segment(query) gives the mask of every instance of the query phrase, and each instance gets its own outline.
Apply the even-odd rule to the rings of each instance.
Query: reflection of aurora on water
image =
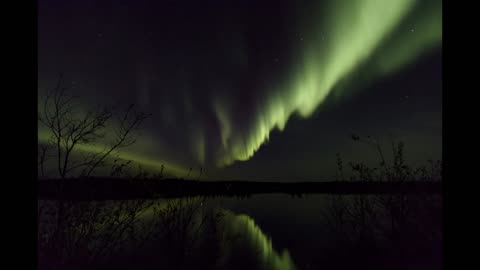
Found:
[[[245,214],[236,214],[229,210],[221,208],[215,208],[215,212],[223,214],[222,223],[224,230],[224,235],[225,239],[234,239],[226,243],[220,243],[222,247],[220,255],[217,261],[217,265],[237,267],[236,263],[239,259],[243,264],[250,259],[253,265],[247,265],[255,269],[274,270],[292,270],[296,268],[288,250],[284,249],[280,252],[276,251],[273,246],[272,241],[255,222],[253,218]],[[153,210],[151,207],[142,214],[142,219],[146,220],[152,218]],[[156,209],[165,209],[166,205],[166,201],[161,201],[155,204]],[[196,222],[200,223],[201,216],[206,209],[206,207],[196,213]],[[201,203],[195,199],[190,203]],[[180,199],[171,199],[177,201]]]
[[[227,217],[227,229],[230,233],[239,234],[242,240],[241,244],[255,252],[258,260],[260,269],[285,270],[296,269],[288,251],[285,248],[281,253],[277,252],[273,247],[271,239],[266,235],[250,216],[243,214],[236,215],[231,212],[228,212]],[[235,254],[230,254],[230,256],[235,256]]]
[[[187,235],[198,229],[198,224],[203,224],[202,217],[211,211],[215,215],[221,213],[223,217],[217,221],[219,237],[216,241],[211,241],[208,235],[210,229],[209,225],[200,228],[200,241],[190,256],[202,258],[212,258],[215,265],[220,269],[295,270],[296,268],[288,250],[284,249],[279,253],[273,246],[272,239],[262,231],[253,218],[245,214],[237,214],[220,206],[214,206],[207,202],[203,202],[198,198],[189,198],[187,202],[183,199],[159,200],[152,203],[145,201],[148,206],[138,208],[134,215],[135,222],[134,229],[135,235],[134,239],[146,241],[142,246],[151,248],[142,248],[141,254],[149,254],[148,258],[156,258],[162,261],[169,259],[162,257],[166,254],[163,248],[168,249],[176,248],[165,244],[162,239],[159,243],[157,236],[164,234],[157,229],[164,229],[157,220],[162,217],[158,211],[168,210],[170,204],[180,207],[172,210],[179,219],[176,219],[176,225],[185,225],[183,218],[189,215],[180,209],[186,209],[193,205],[201,205],[193,214],[193,221],[190,225]],[[121,238],[128,241],[123,243],[121,256],[127,256],[131,252],[136,253],[137,244],[128,240],[128,236],[124,234]],[[102,209],[108,213],[113,212],[121,206],[117,205],[126,202],[112,201],[95,209]],[[209,249],[213,246],[221,247],[214,257],[204,256],[204,251]],[[94,227],[99,236],[107,232],[104,224],[95,223]],[[132,213],[124,210],[119,215],[119,220],[127,220]],[[114,253],[106,259],[114,261],[118,260],[120,254]],[[96,243],[97,238],[92,238],[90,243],[94,246],[102,241]],[[52,202],[44,201],[40,205],[47,206]],[[135,201],[127,201],[134,204],[143,203]],[[179,235],[183,233],[180,227],[174,229],[180,229]],[[186,261],[192,258],[187,256]],[[158,243],[162,247],[159,249]]]

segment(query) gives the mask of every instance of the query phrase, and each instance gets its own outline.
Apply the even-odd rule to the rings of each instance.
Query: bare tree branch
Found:
[[[60,75],[56,86],[47,92],[43,101],[43,108],[39,112],[39,116],[38,120],[50,131],[56,154],[56,165],[58,173],[61,178],[65,178],[76,169],[83,168],[84,175],[89,176],[99,167],[103,166],[107,158],[117,149],[129,146],[136,142],[135,132],[139,129],[140,124],[147,118],[147,114],[136,112],[133,104],[129,106],[123,114],[118,118],[118,129],[114,128],[112,121],[114,117],[112,110],[106,108],[101,110],[89,111],[80,116],[74,112],[74,105],[75,96],[67,94],[68,88],[63,86],[63,76]],[[78,149],[78,144],[91,144],[91,143],[108,145],[104,150],[97,153],[84,156],[81,161],[72,161],[72,153]],[[109,143],[101,142],[105,137],[107,128],[112,127],[114,131],[113,137],[113,141]],[[40,148],[42,165],[44,164],[45,156],[44,150]],[[42,168],[42,175],[45,173]]]

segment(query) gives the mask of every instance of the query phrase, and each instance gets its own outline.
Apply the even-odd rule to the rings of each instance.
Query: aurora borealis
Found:
[[[38,84],[37,242],[39,269],[273,269],[441,269],[443,253],[443,163],[442,159],[443,99],[443,5],[439,0],[39,0],[38,7]]]
[[[240,178],[254,175],[260,177],[295,176],[306,178],[331,176],[329,168],[335,164],[335,151],[353,156],[352,147],[344,141],[353,132],[380,137],[390,133],[411,142],[414,154],[418,144],[423,146],[421,158],[437,158],[441,151],[441,89],[435,79],[440,79],[442,31],[442,1],[387,0],[309,1],[220,1],[208,2],[116,1],[111,3],[94,1],[78,1],[71,3],[51,1],[39,1],[39,96],[55,83],[56,75],[62,71],[71,82],[73,92],[84,99],[84,107],[102,104],[122,105],[134,102],[153,115],[145,124],[137,144],[119,153],[120,157],[154,168],[164,164],[167,171],[180,176],[191,168],[206,168],[208,177]],[[39,140],[44,141],[49,136],[39,129]],[[370,112],[368,108],[376,108],[385,107],[381,113]],[[96,151],[94,146],[83,146],[83,151]],[[359,119],[347,120],[352,115]]]
[[[222,140],[226,153],[218,160],[219,165],[229,164],[237,160],[248,160],[269,137],[270,132],[275,128],[283,130],[290,116],[296,113],[307,119],[319,105],[320,106],[340,80],[348,80],[348,75],[354,71],[370,58],[379,58],[381,63],[378,67],[373,66],[370,76],[392,72],[403,64],[407,63],[421,51],[441,41],[441,8],[434,6],[429,8],[438,9],[432,13],[421,14],[430,17],[426,19],[418,18],[421,26],[413,38],[406,36],[396,41],[403,43],[402,48],[395,48],[400,52],[391,52],[389,48],[375,55],[377,50],[381,50],[382,42],[391,35],[395,35],[396,28],[414,7],[415,1],[350,1],[347,5],[343,5],[338,2],[327,5],[328,14],[323,17],[321,13],[313,15],[319,18],[325,18],[326,23],[318,22],[319,27],[307,32],[308,39],[312,39],[301,50],[299,68],[294,70],[292,79],[284,84],[280,83],[278,89],[271,90],[265,100],[260,102],[253,121],[245,135],[234,131],[239,130],[231,127],[235,123],[229,113],[221,109],[217,109],[217,115],[220,120]],[[403,53],[399,62],[397,53]],[[331,27],[330,31],[321,27]],[[425,27],[422,20],[427,20]],[[324,45],[323,39],[329,40]],[[408,52],[401,51],[408,47]],[[413,20],[412,25],[419,24]],[[231,134],[241,134],[240,137]]]

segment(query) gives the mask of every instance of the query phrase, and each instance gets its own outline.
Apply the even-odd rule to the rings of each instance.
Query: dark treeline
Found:
[[[196,196],[226,196],[247,197],[254,194],[269,193],[281,193],[299,196],[306,194],[322,193],[329,194],[390,194],[413,193],[441,193],[441,182],[421,182],[417,181],[395,182],[336,181],[326,182],[303,182],[289,183],[242,181],[200,181],[177,179],[165,179],[161,180],[151,179],[100,178],[75,178],[66,180],[46,179],[38,182],[38,195],[40,199],[50,199],[67,198],[73,200],[109,200],[151,198],[166,198]]]

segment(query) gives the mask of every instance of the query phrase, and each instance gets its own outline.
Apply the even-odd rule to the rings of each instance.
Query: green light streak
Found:
[[[125,161],[130,160],[137,164],[146,167],[143,169],[148,169],[152,170],[157,171],[164,165],[164,173],[171,175],[180,177],[185,175],[188,169],[182,167],[175,164],[169,163],[159,159],[148,158],[139,154],[137,154],[128,149],[120,149],[111,153],[110,157],[117,157]],[[78,144],[75,149],[76,152],[93,153],[100,153],[105,151],[107,145],[101,144]],[[50,133],[43,129],[39,129],[38,134],[38,139],[39,143],[48,143],[51,137]]]
[[[268,141],[270,133],[275,128],[282,131],[292,115],[297,114],[307,119],[326,99],[333,91],[339,91],[336,87],[341,81],[348,80],[349,75],[357,72],[359,68],[368,68],[368,78],[372,79],[392,73],[410,63],[426,51],[439,45],[441,41],[441,1],[427,1],[420,3],[413,0],[352,0],[350,1],[332,1],[323,17],[319,9],[317,25],[303,25],[307,32],[299,64],[285,84],[273,88],[269,96],[260,101],[254,121],[248,128],[247,133],[235,132],[235,125],[232,115],[227,111],[228,104],[217,101],[214,105],[217,116],[221,124],[221,136],[224,149],[224,153],[217,158],[216,165],[221,166],[228,165],[238,160],[245,161],[252,157],[262,144]],[[407,23],[412,25],[407,28]]]
[[[204,166],[205,162],[205,139],[204,135],[202,131],[198,126],[191,134],[192,134],[192,141],[194,152],[195,157],[197,162],[202,166]]]
[[[164,164],[167,173],[182,176],[186,175],[188,168],[198,166],[207,167],[212,164],[221,167],[250,159],[260,147],[268,141],[273,130],[284,131],[288,121],[294,114],[307,119],[323,104],[331,101],[331,97],[353,96],[356,88],[361,89],[359,79],[370,81],[393,74],[423,55],[439,47],[442,40],[442,2],[438,0],[352,0],[344,1],[332,0],[325,6],[309,9],[291,17],[290,25],[293,30],[294,55],[295,59],[287,76],[273,79],[275,84],[261,90],[247,116],[238,118],[238,106],[242,101],[234,100],[221,88],[229,88],[242,80],[248,65],[248,54],[244,48],[246,42],[241,34],[234,34],[226,46],[220,61],[229,61],[233,63],[231,73],[238,75],[225,78],[212,77],[211,108],[221,126],[219,139],[206,130],[211,127],[196,115],[209,111],[198,107],[211,105],[205,104],[198,105],[189,92],[192,87],[189,83],[189,75],[180,81],[183,85],[177,89],[179,94],[166,95],[161,102],[159,117],[161,122],[175,133],[184,144],[172,146],[165,142],[161,144],[159,134],[150,142],[141,137],[138,142],[147,145],[144,150],[135,145],[130,148],[122,149],[116,153],[121,159],[130,160],[143,166],[157,170]],[[104,149],[104,145],[79,145],[78,150],[95,154]],[[171,162],[148,156],[154,156],[159,144],[166,156],[161,157]],[[47,142],[48,135],[39,130],[39,141]],[[178,116],[177,112],[184,109],[185,120]],[[171,101],[180,97],[182,106]]]

